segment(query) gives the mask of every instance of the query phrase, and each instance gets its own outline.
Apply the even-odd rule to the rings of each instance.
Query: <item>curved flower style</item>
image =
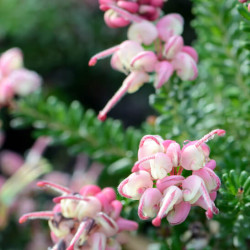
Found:
[[[53,199],[56,204],[57,203],[52,211],[35,212],[26,214],[21,217],[19,221],[20,223],[24,223],[27,219],[46,219],[49,221],[49,225],[51,232],[51,237],[55,245],[52,249],[61,249],[62,245],[64,249],[70,250],[77,249],[121,249],[119,238],[120,231],[132,231],[137,230],[138,226],[136,222],[124,219],[120,215],[122,208],[122,203],[116,199],[115,191],[111,188],[104,188],[102,191],[97,185],[89,185],[82,187],[78,193],[74,193],[69,189],[51,182],[41,181],[36,184],[40,187],[50,189],[62,195]]]
[[[17,48],[13,48],[3,53],[0,57],[0,106],[5,105],[16,95],[25,96],[36,90],[41,84],[41,79],[39,75],[33,71],[28,70],[24,68],[23,63],[23,56],[21,50]]]
[[[189,142],[181,149],[180,145],[174,141],[170,140],[164,140],[159,136],[147,135],[142,138],[139,146],[138,155],[138,160],[134,165],[132,169],[132,174],[122,181],[118,187],[118,192],[123,196],[130,199],[139,200],[138,215],[143,220],[154,218],[151,223],[155,226],[160,226],[162,220],[165,216],[170,224],[174,225],[182,223],[187,217],[192,206],[199,206],[206,210],[206,216],[210,219],[219,212],[214,203],[217,191],[221,183],[219,178],[213,171],[217,163],[209,158],[210,150],[206,142],[211,139],[216,135],[223,136],[226,131],[218,129],[212,131],[199,140]],[[186,179],[182,174],[183,169],[193,171]]]
[[[175,72],[181,80],[194,80],[197,76],[198,72],[197,67],[198,56],[195,50],[189,46],[184,46],[183,38],[180,36],[183,30],[183,26],[184,22],[182,17],[178,14],[170,14],[163,17],[155,24],[146,20],[138,20],[130,19],[134,22],[130,26],[127,33],[128,39],[120,44],[94,55],[89,62],[89,66],[94,66],[98,60],[112,55],[111,60],[111,66],[116,70],[125,73],[127,77],[120,88],[110,100],[99,114],[98,118],[102,121],[106,119],[106,115],[113,107],[127,92],[132,93],[136,91],[145,83],[151,81],[153,75],[154,80],[153,84],[156,89],[160,88],[165,83],[166,83]],[[128,4],[137,4],[134,2],[118,1],[118,3],[125,2]],[[110,6],[112,1],[101,1]],[[112,8],[107,11],[113,11]]]
[[[153,21],[157,19],[160,15],[161,9],[165,0],[136,0],[132,1],[124,0],[99,0],[100,8],[103,11],[105,11],[104,19],[106,23],[109,27],[114,28],[124,27],[130,24],[131,21],[135,21],[148,20]]]

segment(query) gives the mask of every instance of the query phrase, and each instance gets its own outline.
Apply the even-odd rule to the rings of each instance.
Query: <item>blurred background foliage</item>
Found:
[[[11,47],[21,47],[25,56],[25,65],[41,74],[44,79],[43,91],[17,102],[17,107],[13,112],[15,118],[10,122],[11,118],[4,109],[1,114],[7,134],[7,140],[4,146],[22,152],[31,144],[30,131],[35,135],[51,135],[57,147],[51,149],[46,153],[56,169],[71,172],[71,163],[75,155],[84,152],[93,160],[101,162],[105,167],[98,180],[99,185],[116,187],[119,181],[127,176],[136,158],[139,140],[145,134],[158,134],[165,138],[176,140],[181,144],[185,140],[196,140],[214,128],[221,128],[227,131],[225,138],[217,138],[209,143],[211,150],[211,157],[217,161],[216,173],[224,179],[216,202],[221,212],[211,221],[206,221],[203,209],[193,209],[186,222],[172,228],[166,223],[159,229],[152,228],[149,222],[141,223],[139,233],[150,236],[151,242],[155,242],[152,249],[238,249],[248,249],[250,238],[249,228],[250,224],[250,187],[249,144],[250,120],[249,65],[250,61],[249,40],[250,22],[243,6],[236,7],[238,0],[210,1],[195,0],[191,2],[183,0],[169,0],[163,9],[166,13],[177,12],[183,15],[185,20],[184,40],[186,44],[193,44],[199,53],[199,76],[195,82],[182,82],[173,77],[164,87],[155,92],[151,85],[145,86],[133,95],[126,95],[109,116],[122,121],[109,119],[103,124],[96,119],[96,113],[89,109],[99,111],[124,80],[124,75],[112,70],[108,60],[99,63],[93,68],[88,68],[88,61],[91,56],[99,51],[119,43],[126,39],[126,29],[110,29],[103,23],[103,13],[99,10],[97,1],[91,0],[22,0],[0,0],[0,48],[2,52]],[[21,234],[13,219],[7,229],[0,233],[0,249],[23,249],[28,240],[26,229]],[[138,221],[136,210],[136,203],[124,200],[127,205],[123,215]],[[16,232],[20,234],[15,243],[8,240]],[[18,131],[9,127],[9,123],[14,127],[24,128]],[[62,145],[69,149],[68,156]]]

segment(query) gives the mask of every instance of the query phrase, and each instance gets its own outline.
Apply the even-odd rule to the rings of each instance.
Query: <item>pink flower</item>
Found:
[[[161,202],[162,197],[162,193],[156,188],[148,188],[143,194],[140,200],[139,206],[138,209],[138,214],[140,218],[144,220],[155,217],[159,210],[160,200]]]
[[[175,14],[169,14],[163,17],[158,21],[156,26],[158,30],[159,36],[163,41],[168,42],[169,38],[174,35],[180,35],[183,31],[183,27],[184,21],[181,15],[177,14],[173,13]]]
[[[214,171],[205,165],[206,166],[196,171],[193,171],[193,175],[196,175],[202,178],[204,182],[209,193],[217,191],[220,187],[221,183],[219,178],[214,172]]]
[[[191,56],[190,57],[187,53],[181,52],[177,54],[173,60],[173,66],[176,71],[178,76],[184,81],[188,80],[190,81],[195,79],[196,77],[197,79],[198,71],[196,63]]]
[[[101,0],[100,5],[101,9],[105,11],[105,20],[111,27],[126,26],[128,22],[132,21],[127,34],[129,40],[125,41],[119,45],[113,47],[97,54],[92,57],[89,62],[89,66],[94,66],[98,60],[106,57],[112,55],[111,62],[111,67],[130,76],[124,81],[122,86],[101,112],[98,117],[100,120],[104,121],[108,112],[123,96],[127,92],[136,92],[142,84],[150,81],[150,72],[154,78],[153,84],[156,89],[160,88],[162,85],[168,81],[175,71],[182,80],[194,80],[198,74],[197,64],[198,56],[195,50],[189,46],[184,46],[183,38],[180,36],[183,30],[183,18],[177,14],[169,14],[160,19],[156,25],[149,21],[143,19],[142,17],[151,20],[155,18],[159,15],[157,6],[161,6],[163,1],[143,1],[133,2],[110,0]],[[133,77],[135,82],[132,89],[127,85]],[[141,16],[135,15],[137,6]],[[144,80],[139,80],[142,76]]]
[[[190,46],[183,46],[182,48],[182,52],[184,52],[192,57],[195,62],[197,63],[198,61],[198,55],[195,49]]]
[[[170,157],[171,160],[174,167],[180,166],[179,165],[180,161],[181,153],[180,145],[174,141],[170,140],[165,140],[163,144],[165,149],[166,155]]]
[[[225,132],[226,131],[218,129],[212,131],[208,134],[198,141],[188,143],[188,144],[183,147],[181,155],[181,164],[184,169],[191,170],[197,170],[205,166],[206,163],[208,159],[209,154],[209,150],[208,146],[203,142],[205,142],[213,138],[216,134],[220,136],[224,136]]]
[[[41,78],[38,74],[33,71],[28,70],[24,69],[20,69],[15,71],[14,71],[8,78],[11,83],[12,83],[12,87],[14,91],[17,95],[24,96],[25,96],[33,92],[41,86]]]
[[[141,21],[143,22],[135,23],[134,23],[129,27],[127,35],[129,40],[133,40],[136,41],[141,44],[149,45],[153,43],[156,39],[158,36],[158,32],[155,26],[155,25],[148,21]]]
[[[155,66],[155,70],[156,74],[155,76],[154,87],[157,89],[161,88],[163,84],[167,82],[174,72],[174,68],[173,68],[172,64],[166,61],[160,61],[162,62],[158,62]]]
[[[105,11],[105,21],[108,26],[112,28],[122,27],[126,26],[131,22],[140,22],[146,19],[151,21],[155,20],[159,17],[160,13],[160,8],[162,8],[164,0],[158,0],[146,1],[138,0],[134,1],[116,0],[99,0],[100,8],[103,11]],[[111,12],[113,16],[116,16],[116,18],[110,18]]]
[[[118,191],[122,196],[133,199],[134,200],[139,200],[142,195],[147,188],[152,188],[153,184],[153,182],[149,173],[145,171],[141,170],[132,174],[126,179],[122,181],[118,187]]]
[[[123,27],[127,26],[130,22],[130,21],[125,19],[122,17],[115,11],[111,9],[110,9],[106,11],[104,15],[104,19],[107,25],[111,28],[116,28]]]
[[[175,36],[171,36],[166,44],[165,44],[163,52],[164,57],[169,60],[173,59],[177,54],[179,52],[182,50],[184,43],[183,38],[181,36],[173,35]]]
[[[216,214],[218,213],[218,209],[215,207],[214,203],[210,197],[207,189],[204,182],[200,177],[196,175],[192,175],[187,178],[182,182],[183,192],[183,199],[191,204],[194,204],[202,197],[204,201],[207,210],[206,213],[207,218],[211,219],[213,217],[213,213]]]
[[[164,178],[157,180],[156,185],[158,189],[162,192],[164,192],[164,190],[171,186],[179,186],[183,183],[182,182],[185,178],[183,176],[179,175],[174,175],[170,176],[167,176]]]
[[[175,205],[174,205],[173,209],[168,213],[167,218],[168,222],[172,225],[174,225],[181,224],[187,217],[189,213],[191,208],[191,204],[189,202],[185,202],[183,201],[179,203]]]
[[[130,64],[132,69],[133,70],[137,70],[147,72],[153,72],[155,68],[155,64],[157,63],[157,59],[156,54],[150,51],[143,51],[139,53],[134,57],[133,57]]]
[[[141,140],[139,146],[138,155],[138,159],[140,160],[145,157],[152,155],[159,152],[164,152],[163,139],[159,136],[149,135],[145,135]]]
[[[82,188],[82,194],[87,190],[91,191],[88,196],[86,196],[79,194],[74,194],[67,188],[53,183],[45,182],[41,182],[37,184],[41,187],[49,188],[57,191],[61,196],[55,198],[54,201],[58,203],[52,211],[35,212],[26,214],[21,217],[19,221],[20,223],[24,223],[27,219],[45,219],[49,221],[49,225],[51,232],[51,238],[55,244],[54,248],[57,249],[62,242],[67,249],[85,249],[86,246],[89,249],[113,249],[112,246],[116,249],[120,249],[119,234],[124,231],[135,231],[138,227],[136,222],[131,221],[124,219],[120,216],[122,205],[120,201],[116,200],[116,196],[114,190],[109,188],[102,190],[97,186],[85,187]],[[95,195],[90,195],[90,193],[95,193]],[[108,206],[109,212],[107,209]]]
[[[156,217],[152,222],[153,225],[156,226],[160,226],[162,218],[167,216],[169,212],[173,209],[174,205],[176,205],[183,201],[182,194],[182,193],[181,189],[175,186],[171,186],[165,190],[163,194],[164,195],[162,199],[159,211]]]
[[[199,140],[190,142],[181,149],[177,142],[170,140],[163,140],[160,136],[154,135],[147,135],[142,138],[139,145],[138,156],[138,160],[134,165],[132,169],[133,174],[121,182],[118,188],[119,193],[124,197],[136,200],[139,200],[138,215],[142,220],[153,218],[152,222],[154,226],[160,226],[161,220],[165,217],[171,225],[181,224],[187,217],[192,206],[199,206],[206,210],[206,214],[209,219],[212,218],[213,214],[217,214],[218,210],[215,206],[214,201],[216,197],[216,192],[220,186],[220,180],[213,170],[216,165],[215,161],[209,159],[210,149],[205,143],[216,135],[221,136],[225,134],[225,130],[217,129],[212,131]],[[192,171],[187,178],[181,175],[184,168],[186,169],[185,176],[189,175],[187,171]]]
[[[3,76],[7,76],[14,71],[23,67],[23,56],[21,50],[17,48],[12,48],[3,53],[0,58],[0,75]]]
[[[24,96],[29,94],[39,88],[41,84],[41,78],[35,72],[28,70],[23,67],[23,57],[21,52],[18,48],[14,48],[7,51],[1,55],[0,60],[0,105],[5,105],[9,103],[12,98],[16,95]]]

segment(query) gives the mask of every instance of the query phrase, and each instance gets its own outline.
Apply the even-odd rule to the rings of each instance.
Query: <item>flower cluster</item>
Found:
[[[220,185],[220,180],[213,170],[216,166],[216,162],[209,159],[210,150],[205,142],[211,139],[216,135],[222,136],[225,134],[225,130],[216,129],[197,141],[190,141],[181,149],[179,144],[171,140],[164,140],[159,136],[147,135],[143,137],[139,145],[138,160],[132,169],[132,174],[120,183],[118,190],[122,196],[135,200],[140,200],[138,210],[139,217],[144,220],[154,218],[151,223],[155,226],[160,226],[162,218],[166,217],[169,223],[173,225],[182,223],[188,216],[191,206],[199,206],[206,210],[206,217],[210,219],[219,212],[214,203],[215,198]],[[185,178],[182,174],[183,169],[192,171],[192,174]]]
[[[105,120],[107,114],[110,110],[122,97],[126,92],[131,93],[136,91],[145,83],[151,81],[151,75],[154,79],[154,87],[157,89],[167,82],[172,75],[176,72],[177,76],[182,80],[194,80],[197,76],[198,72],[197,67],[198,56],[195,50],[190,46],[184,46],[184,42],[181,34],[183,31],[183,18],[178,14],[170,14],[161,18],[154,24],[148,21],[133,22],[129,28],[127,33],[128,39],[120,44],[97,54],[92,57],[89,62],[89,66],[94,66],[99,59],[112,55],[111,62],[111,66],[115,69],[128,75],[120,88],[106,105],[102,111],[100,111],[98,118],[101,120]]]
[[[41,79],[39,75],[33,71],[28,70],[24,68],[23,63],[23,56],[21,51],[17,48],[13,48],[3,53],[0,57],[0,106],[5,105],[16,95],[24,96],[29,94],[37,89],[41,84]]]
[[[100,8],[101,10],[105,11],[104,19],[106,23],[109,27],[114,28],[124,27],[130,24],[131,21],[140,21],[145,19],[152,21],[156,20],[159,16],[161,12],[161,9],[165,0],[136,0],[132,1],[126,0],[99,0]]]
[[[57,203],[54,207],[52,211],[35,212],[26,214],[21,217],[19,221],[21,223],[25,222],[28,219],[48,219],[51,232],[51,237],[55,245],[52,249],[65,249],[69,250],[78,249],[121,249],[119,236],[122,231],[132,231],[137,230],[138,226],[136,222],[124,219],[120,215],[122,208],[122,203],[116,199],[116,192],[111,188],[104,188],[102,191],[97,185],[87,185],[80,189],[79,193],[74,193],[68,188],[46,181],[42,181],[37,184],[40,187],[48,188],[57,192],[62,195],[53,199],[53,201]]]

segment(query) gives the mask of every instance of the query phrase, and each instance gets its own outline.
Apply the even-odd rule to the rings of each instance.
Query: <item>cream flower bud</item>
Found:
[[[163,41],[167,42],[171,36],[175,35],[179,35],[182,34],[184,21],[182,16],[178,14],[168,14],[160,19],[158,22],[156,26],[158,31],[159,36]]]
[[[10,75],[9,80],[12,82],[13,88],[16,94],[23,96],[25,96],[31,93],[41,86],[41,78],[38,74],[33,71],[28,70],[24,69],[19,69],[17,70],[16,70]]]
[[[3,53],[0,58],[0,71],[3,76],[5,76],[9,74],[15,70],[23,67],[23,56],[21,50],[17,48],[12,48]]]
[[[136,41],[141,44],[142,43],[146,45],[150,45],[156,39],[158,35],[157,29],[156,29],[155,25],[148,21],[141,21],[143,22],[135,23],[134,23],[129,27],[127,35],[129,39],[129,40],[133,40]]]
[[[189,170],[198,170],[203,167],[204,167],[206,158],[205,157],[204,153],[201,147],[197,147],[193,144],[189,145],[184,146],[181,153],[181,165],[184,169]]]
[[[113,57],[112,55],[111,63],[112,67],[113,67],[121,71],[121,72],[125,72],[128,73],[131,69],[131,60],[139,53],[143,51],[144,51],[140,44],[137,42],[128,40],[128,41],[123,42],[120,46],[118,51],[114,53]]]
[[[153,182],[149,173],[145,171],[141,170],[132,174],[124,180],[122,181],[118,187],[118,190],[121,195],[125,197],[130,198],[134,200],[139,200],[142,195],[147,188],[152,188],[153,184]]]
[[[192,175],[188,177],[182,182],[183,194],[184,201],[187,201],[192,204],[196,202],[200,197],[201,196],[201,192],[200,188],[202,183],[203,183],[203,180],[199,177],[195,175]]]
[[[155,179],[161,179],[167,176],[168,173],[170,173],[173,167],[173,165],[171,159],[164,153],[156,153],[154,159],[150,160],[151,174],[154,180]]]
[[[163,139],[159,136],[150,135],[146,135],[141,139],[138,152],[138,158],[139,160],[143,158],[154,154],[160,152],[164,152],[164,148],[162,142],[163,144]]]
[[[161,192],[156,188],[148,188],[143,194],[140,200],[140,201],[138,209],[138,214],[140,218],[144,220],[155,217],[159,210],[159,207],[162,196]]]

